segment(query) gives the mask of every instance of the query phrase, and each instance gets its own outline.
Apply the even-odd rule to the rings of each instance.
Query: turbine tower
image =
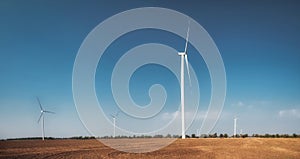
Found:
[[[115,130],[116,126],[116,117],[118,116],[119,112],[119,111],[114,115],[111,114],[111,116],[113,119],[113,124],[114,128],[113,133],[113,138],[115,138],[115,132],[116,128]]]
[[[186,64],[187,70],[189,78],[190,85],[191,83],[188,62],[187,54],[187,50],[189,34],[189,25],[188,27],[185,46],[184,52],[178,52],[178,55],[181,56],[181,78],[180,82],[181,90],[181,114],[182,124],[181,122],[182,128],[182,139],[185,139],[185,125],[184,108],[185,103],[184,98],[184,67],[184,61]],[[190,21],[189,24],[190,26]]]
[[[239,118],[235,117],[234,118],[234,132],[233,136],[236,137],[236,131],[237,125],[236,127],[237,123],[237,119]]]
[[[39,119],[38,120],[38,124],[40,121],[42,117],[42,122],[41,126],[42,130],[42,139],[43,141],[45,137],[44,124],[44,113],[48,113],[55,114],[55,113],[50,111],[44,110],[38,97],[37,96],[37,100],[39,104],[40,110],[41,108],[41,113]]]

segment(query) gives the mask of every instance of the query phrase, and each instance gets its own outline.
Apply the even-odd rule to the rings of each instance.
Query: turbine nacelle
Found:
[[[178,55],[181,56],[186,56],[187,55],[186,52],[178,52]]]
[[[115,114],[110,114],[110,116],[114,119],[119,115],[120,111],[119,109]]]

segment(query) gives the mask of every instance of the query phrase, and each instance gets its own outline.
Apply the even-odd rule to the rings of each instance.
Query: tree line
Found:
[[[246,134],[238,134],[234,136],[232,135],[230,136],[226,133],[222,134],[224,133],[219,134],[216,133],[212,134],[203,134],[199,136],[195,135],[197,134],[186,135],[186,138],[247,138],[251,137],[260,138],[300,138],[300,134],[294,134],[296,133],[290,134],[268,134],[268,133],[261,135],[263,134],[254,134],[250,135]],[[127,138],[125,139],[140,138],[181,138],[181,136],[179,135],[174,135],[168,134],[166,135],[152,135],[154,136],[148,135],[141,135],[126,136],[124,135],[120,136],[116,136],[115,135],[115,139],[122,139]],[[75,136],[73,137],[62,138],[50,137],[45,137],[46,140],[58,140],[63,139],[61,140],[68,139],[86,140],[89,139],[110,139],[114,138],[113,136],[105,136],[101,137],[89,136]],[[41,140],[41,137],[28,137],[24,138],[18,138],[0,139],[3,140]]]

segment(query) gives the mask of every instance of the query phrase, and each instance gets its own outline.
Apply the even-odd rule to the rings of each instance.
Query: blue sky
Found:
[[[300,119],[300,41],[299,1],[251,1],[247,2],[231,1],[227,2],[217,1],[186,2],[180,1],[130,1],[126,2],[98,1],[44,1],[0,1],[0,8],[0,74],[0,138],[40,136],[40,125],[36,123],[39,116],[39,108],[35,97],[39,96],[43,105],[50,110],[57,113],[46,115],[46,132],[48,136],[62,137],[89,134],[81,122],[76,110],[72,95],[72,75],[73,65],[80,45],[91,30],[107,18],[122,11],[139,7],[162,7],[172,9],[183,13],[191,17],[204,27],[216,43],[223,59],[226,71],[227,81],[227,95],[222,115],[213,132],[232,134],[233,117],[238,116],[238,129],[242,129],[246,133],[300,133],[299,123]],[[96,89],[98,97],[107,105],[113,105],[112,97],[106,85],[110,78],[111,70],[103,70],[103,68],[112,68],[117,59],[129,49],[135,46],[151,42],[167,44],[179,51],[184,40],[172,34],[157,30],[139,30],[131,33],[119,39],[111,46],[99,63],[96,76]],[[133,98],[137,103],[144,105],[148,103],[149,99],[147,95],[148,87],[155,83],[162,83],[168,93],[167,105],[179,104],[179,86],[174,76],[163,67],[152,65],[138,70],[132,78],[130,88]],[[210,81],[206,66],[198,53],[191,47],[189,58],[198,78],[201,91],[201,104],[208,105],[210,94]],[[195,121],[187,132],[194,134],[201,121],[201,116],[199,121]],[[147,78],[149,71],[161,78]],[[176,113],[173,107],[164,111],[168,114]],[[108,114],[111,109],[107,108]],[[201,110],[200,116],[204,114]],[[108,76],[99,76],[103,74]]]

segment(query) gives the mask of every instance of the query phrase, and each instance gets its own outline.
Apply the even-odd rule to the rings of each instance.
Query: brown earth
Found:
[[[0,158],[64,158],[139,158],[214,158],[258,158],[262,158],[266,159],[271,158],[300,158],[300,138],[259,138],[231,139],[233,138],[223,139],[216,138],[214,139],[178,139],[170,145],[166,147],[156,151],[145,153],[129,153],[116,150],[106,146],[96,140],[47,140],[43,141],[39,140],[22,140],[0,141]],[[138,140],[140,139],[127,139],[126,142],[131,141]]]

